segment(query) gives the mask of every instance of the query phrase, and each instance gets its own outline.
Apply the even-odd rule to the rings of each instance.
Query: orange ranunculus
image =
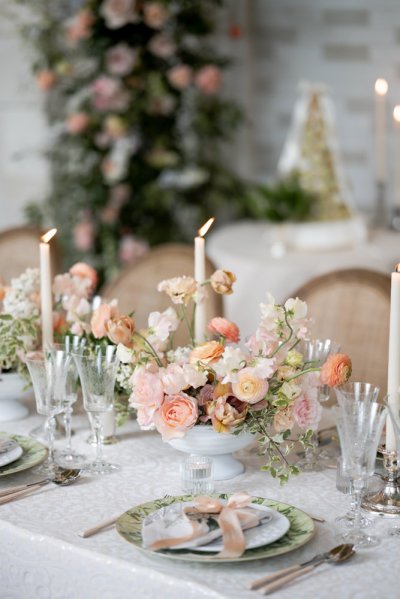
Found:
[[[125,347],[131,348],[133,344],[133,340],[132,339],[135,328],[134,320],[128,316],[123,316],[123,317],[107,320],[105,323],[105,329],[109,339],[116,344],[122,343]]]
[[[190,355],[189,361],[191,364],[195,364],[200,361],[206,364],[209,364],[216,361],[223,353],[225,348],[222,344],[216,341],[209,341],[198,346],[193,349]]]
[[[330,354],[320,370],[320,377],[322,384],[326,384],[330,387],[338,386],[347,382],[351,375],[352,371],[352,363],[350,357],[346,354]]]
[[[228,341],[234,343],[238,343],[240,338],[240,334],[239,327],[234,323],[225,318],[221,317],[215,317],[208,323],[208,328],[212,333],[217,334],[223,337]]]
[[[114,319],[119,317],[116,307],[110,304],[101,304],[93,313],[90,323],[92,332],[95,338],[99,339],[106,336],[107,332],[105,326],[106,322],[111,319]]]
[[[232,272],[219,269],[212,274],[210,278],[210,282],[213,289],[216,293],[226,295],[233,293],[232,286],[236,280],[236,276]]]

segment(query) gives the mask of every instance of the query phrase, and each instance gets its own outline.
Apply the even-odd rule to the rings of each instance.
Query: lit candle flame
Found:
[[[215,219],[216,218],[212,217],[198,230],[198,234],[200,237],[204,237],[212,225]]]
[[[386,80],[382,78],[378,78],[375,83],[375,91],[378,95],[383,96],[385,96],[388,90],[388,84]]]
[[[400,105],[396,105],[393,111],[393,117],[396,122],[400,123]]]
[[[57,230],[55,227],[47,232],[41,237],[41,241],[44,243],[48,243],[54,236],[57,232]]]

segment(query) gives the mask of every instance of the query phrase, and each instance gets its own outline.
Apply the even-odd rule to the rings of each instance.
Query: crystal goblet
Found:
[[[340,345],[331,339],[311,339],[302,343],[301,350],[304,356],[305,368],[310,367],[321,367],[329,355],[340,351]],[[331,458],[327,453],[321,451],[318,446],[318,433],[314,431],[310,440],[313,446],[305,448],[305,458],[297,464],[301,470],[307,472],[314,472],[324,470]],[[319,388],[318,397],[319,402],[323,402],[329,400],[329,387],[325,385]]]
[[[99,346],[93,349],[84,349],[80,352],[73,354],[78,370],[82,386],[84,407],[91,417],[96,437],[96,460],[84,467],[85,472],[92,474],[106,474],[119,470],[119,466],[106,462],[103,457],[103,430],[104,416],[113,409],[115,380],[119,361],[116,355],[116,346],[109,345],[105,347]]]
[[[343,539],[360,547],[368,547],[378,545],[380,540],[364,531],[362,525],[361,503],[363,494],[367,487],[368,479],[373,475],[377,451],[387,412],[386,406],[378,403],[369,393],[365,399],[357,399],[360,395],[360,383],[356,387],[356,395],[350,398],[340,394],[340,389],[336,390],[339,402],[337,407],[333,409],[336,418],[340,441],[343,471],[350,478],[354,501],[354,515],[352,528],[344,534]]]
[[[46,358],[40,357],[29,357],[25,359],[26,364],[31,378],[35,397],[37,412],[46,417],[45,427],[48,449],[48,455],[47,459],[39,468],[40,472],[47,475],[52,475],[55,467],[54,456],[54,435],[56,424],[55,416],[62,412],[65,384],[66,366],[70,357],[65,356],[64,352],[58,352],[54,355],[49,354]]]

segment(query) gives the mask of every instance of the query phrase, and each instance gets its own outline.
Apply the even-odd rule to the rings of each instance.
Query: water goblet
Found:
[[[377,451],[387,412],[386,407],[369,397],[365,400],[351,399],[341,396],[337,407],[333,409],[337,422],[341,448],[343,470],[350,480],[354,502],[354,515],[351,529],[343,535],[343,539],[360,547],[369,547],[378,545],[380,540],[364,531],[362,522],[361,505],[362,498],[367,486],[368,479],[373,475]],[[340,391],[336,390],[339,396]]]
[[[104,416],[113,409],[115,379],[119,361],[116,355],[116,346],[109,345],[105,347],[99,346],[93,349],[84,349],[80,352],[73,354],[78,370],[82,386],[84,406],[85,410],[90,414],[96,438],[96,460],[84,467],[85,472],[92,474],[106,474],[119,470],[119,466],[106,462],[103,457],[103,432]]]
[[[396,451],[393,452],[392,461],[394,468],[399,465],[400,443],[400,401],[399,403],[400,395],[395,393],[395,401],[390,401],[393,399],[392,395],[386,397],[384,401],[387,407],[396,441]],[[393,505],[399,505],[399,484],[397,476],[399,471],[395,472],[388,472],[388,477],[393,487],[391,490],[391,498],[393,501]],[[388,532],[390,536],[400,536],[400,524],[397,519],[397,523],[389,527]]]
[[[305,367],[321,367],[329,355],[340,351],[340,345],[331,339],[313,339],[303,342],[301,349],[304,357]],[[298,466],[302,471],[311,472],[320,471],[326,468],[328,462],[333,458],[328,454],[320,450],[318,446],[318,433],[314,431],[310,440],[313,446],[305,448],[305,456],[303,460],[299,462]],[[329,387],[326,384],[319,389],[318,396],[319,403],[329,400]]]
[[[73,405],[77,400],[79,378],[75,362],[72,358],[72,352],[82,350],[86,344],[86,339],[78,336],[66,336],[63,344],[53,344],[46,350],[54,355],[62,350],[69,359],[66,365],[65,390],[63,401],[63,421],[65,430],[66,442],[66,446],[65,450],[56,452],[57,461],[62,465],[69,467],[76,467],[81,466],[86,457],[76,452],[72,448],[72,423]]]
[[[54,435],[56,424],[55,416],[62,412],[65,385],[66,367],[67,359],[63,352],[59,353],[55,355],[49,355],[45,358],[41,356],[27,357],[25,360],[32,382],[35,397],[37,412],[46,417],[45,427],[48,449],[48,456],[46,461],[42,464],[38,470],[39,472],[49,476],[53,475],[55,466],[54,457]]]

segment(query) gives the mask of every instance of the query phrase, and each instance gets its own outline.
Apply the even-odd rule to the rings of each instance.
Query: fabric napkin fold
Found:
[[[171,505],[156,512],[145,519],[142,531],[143,546],[155,551],[170,548],[181,549],[185,545],[191,548],[208,543],[222,535],[223,545],[223,550],[217,554],[215,558],[227,558],[240,557],[246,549],[243,531],[258,525],[260,521],[265,515],[261,511],[249,507],[253,497],[244,492],[239,492],[232,495],[225,504],[213,497],[201,496],[195,499],[194,505],[186,506],[182,504]],[[209,519],[215,520],[218,528],[213,530]]]

